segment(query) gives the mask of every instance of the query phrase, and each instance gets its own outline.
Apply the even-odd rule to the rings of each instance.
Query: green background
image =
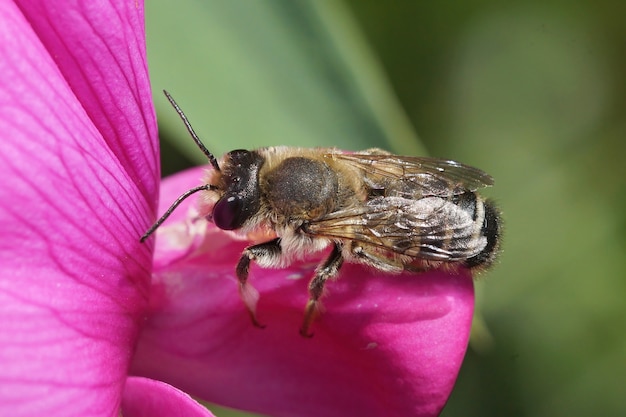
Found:
[[[599,1],[475,1],[455,2],[382,1],[200,0],[176,3],[156,0],[146,3],[149,63],[161,131],[164,175],[205,161],[159,90],[168,89],[181,105],[203,141],[218,155],[232,149],[272,145],[331,146],[354,150],[378,146],[403,154],[422,154],[455,159],[484,169],[495,177],[497,185],[484,193],[498,201],[506,223],[503,251],[499,264],[477,280],[478,307],[471,344],[456,386],[442,416],[626,416],[625,386],[626,380],[626,199],[626,118],[624,113],[626,61],[626,3]],[[241,415],[211,406],[218,416]]]

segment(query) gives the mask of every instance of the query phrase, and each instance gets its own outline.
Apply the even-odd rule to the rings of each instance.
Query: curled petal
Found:
[[[141,10],[112,7],[100,2],[87,12],[80,2],[0,2],[0,70],[3,74],[0,92],[0,129],[3,133],[0,172],[4,182],[0,190],[0,382],[0,415],[112,415],[117,415],[130,358],[147,303],[151,265],[151,251],[137,242],[143,228],[150,221],[157,180],[154,169],[136,182],[139,167],[155,166],[154,155],[136,149],[154,141],[155,125],[142,115],[153,114],[138,97],[135,84],[116,85],[117,96],[125,105],[103,105],[99,116],[92,110],[105,86],[95,74],[127,72],[126,62],[137,57],[115,53],[124,47],[118,38],[102,39],[102,24],[112,31],[124,33],[143,28],[126,24],[129,20],[141,18]],[[125,154],[100,121],[106,118],[115,124],[124,118],[137,128],[124,132]],[[77,74],[94,81],[90,96],[74,82]],[[87,60],[86,51],[94,52],[94,59]],[[109,47],[110,54],[98,54]]]
[[[163,382],[141,377],[129,377],[124,390],[122,401],[122,414],[126,417],[158,417],[162,416],[173,417],[213,417],[212,413],[202,406],[187,394]]]
[[[349,415],[376,416],[437,415],[449,396],[466,349],[473,310],[473,284],[469,272],[449,273],[435,271],[419,274],[385,275],[357,265],[344,265],[337,280],[327,284],[323,312],[313,325],[314,338],[303,338],[298,333],[307,299],[307,284],[322,254],[280,270],[263,269],[253,265],[250,279],[259,291],[258,318],[267,328],[254,328],[238,294],[234,267],[246,243],[208,224],[204,232],[204,241],[164,263],[154,271],[151,304],[152,314],[141,336],[132,370],[137,374],[164,380],[204,399],[230,406],[277,416],[342,416]],[[165,254],[171,246],[167,235],[194,209],[187,205],[157,237],[157,254]],[[198,184],[199,169],[175,177],[177,194]]]

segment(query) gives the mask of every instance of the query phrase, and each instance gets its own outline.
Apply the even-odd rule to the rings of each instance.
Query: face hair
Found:
[[[207,190],[215,189],[216,187],[209,184],[205,184],[200,186],[193,188],[187,191],[175,200],[175,201],[167,210],[146,232],[140,239],[141,244],[163,223],[182,202],[187,198],[193,194],[200,191]]]
[[[185,125],[188,131],[192,137],[194,141],[201,150],[207,157],[211,165],[218,171],[221,171],[217,161],[215,157],[206,147],[201,141],[195,132],[183,111],[178,105],[171,95],[165,90],[163,90],[166,97],[170,103],[176,111]]]

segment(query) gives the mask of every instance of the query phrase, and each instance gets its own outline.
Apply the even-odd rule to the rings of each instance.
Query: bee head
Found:
[[[212,208],[212,217],[215,225],[224,230],[232,230],[240,228],[253,216],[260,210],[260,193],[258,187],[258,172],[264,160],[256,151],[234,150],[225,155],[223,165],[220,165],[215,157],[206,147],[199,138],[182,110],[168,92],[164,90],[165,95],[182,120],[195,143],[208,159],[213,168],[212,175],[213,180],[189,190],[182,194],[152,226],[141,236],[140,241],[144,242],[173,212],[184,200],[198,192],[210,191],[217,194],[217,201]]]
[[[265,159],[255,151],[235,150],[226,154],[220,168],[220,178],[216,188],[223,193],[213,207],[212,220],[217,227],[224,230],[233,230],[241,228],[245,222],[257,213],[260,207],[260,194],[258,176],[260,168]]]

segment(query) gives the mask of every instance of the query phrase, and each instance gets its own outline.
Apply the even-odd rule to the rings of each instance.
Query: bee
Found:
[[[484,269],[493,262],[498,252],[501,232],[500,214],[494,204],[475,192],[479,188],[493,185],[493,178],[481,170],[451,160],[395,155],[379,149],[351,153],[332,148],[303,148],[280,146],[227,152],[220,161],[202,144],[185,115],[169,93],[163,92],[179,115],[193,139],[207,157],[213,169],[209,171],[205,183],[182,194],[166,212],[140,239],[143,243],[185,198],[200,192],[201,214],[221,229],[248,233],[260,230],[272,231],[272,239],[245,247],[236,267],[240,294],[254,325],[264,327],[257,321],[255,310],[258,295],[248,282],[251,261],[264,268],[284,267],[304,255],[331,247],[330,253],[317,267],[308,285],[309,299],[306,305],[300,334],[309,338],[311,325],[318,314],[326,281],[337,276],[344,261],[363,264],[386,273],[396,274],[406,271],[419,272],[438,267]]]

